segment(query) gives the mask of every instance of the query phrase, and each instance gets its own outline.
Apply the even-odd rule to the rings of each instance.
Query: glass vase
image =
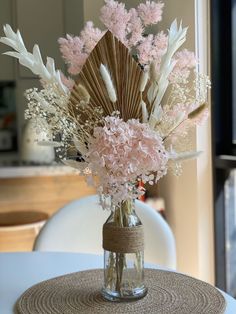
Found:
[[[144,242],[143,227],[141,222],[135,212],[134,200],[129,200],[120,203],[120,205],[115,207],[110,216],[103,227],[104,268],[104,285],[102,290],[102,294],[105,299],[112,301],[125,301],[139,299],[145,296],[147,292],[144,282]]]

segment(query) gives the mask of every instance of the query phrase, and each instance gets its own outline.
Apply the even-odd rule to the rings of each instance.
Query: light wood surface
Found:
[[[33,244],[38,232],[33,228],[29,229],[23,230],[25,229],[18,230],[2,231],[0,228],[0,251],[3,252],[8,252],[27,251],[31,251],[33,247]]]
[[[83,177],[78,175],[59,175],[61,176],[35,177],[0,179],[0,226],[4,219],[1,219],[1,213],[3,213],[6,220],[6,213],[25,211],[33,211],[44,212],[50,216],[60,208],[71,201],[87,195],[95,194],[95,190],[87,185]],[[32,228],[28,228],[17,230],[8,230],[0,227],[0,251],[28,251],[32,250],[34,240],[39,229],[32,225]],[[19,219],[16,216],[15,219]]]

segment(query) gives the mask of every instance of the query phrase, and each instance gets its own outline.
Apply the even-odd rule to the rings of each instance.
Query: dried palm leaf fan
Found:
[[[109,31],[107,31],[90,54],[79,75],[76,83],[71,93],[70,104],[74,109],[82,100],[81,96],[78,90],[78,86],[84,86],[90,95],[89,103],[92,108],[99,107],[103,109],[104,116],[110,115],[115,111],[120,111],[120,116],[125,121],[131,118],[141,119],[141,96],[139,88],[142,71],[140,67],[130,54],[129,50]],[[100,70],[101,64],[105,65],[111,76],[115,90],[116,90],[117,99],[114,103],[110,99],[104,82],[101,75]]]

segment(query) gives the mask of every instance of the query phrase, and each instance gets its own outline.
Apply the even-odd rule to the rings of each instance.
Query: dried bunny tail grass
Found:
[[[90,96],[87,90],[82,84],[78,84],[78,85],[74,87],[74,94],[76,94],[80,100],[85,102],[87,105],[90,101]]]
[[[209,106],[205,103],[204,103],[198,107],[194,110],[188,114],[188,119],[190,119],[191,120],[196,118],[205,111],[208,107]]]
[[[114,103],[117,101],[117,97],[115,89],[109,72],[105,66],[103,65],[105,64],[101,64],[100,67],[100,71],[101,75],[106,87],[110,101]]]
[[[143,70],[142,74],[139,87],[140,92],[143,92],[144,91],[148,81],[149,77],[149,76],[148,72],[144,71]]]
[[[142,99],[141,103],[142,111],[142,121],[143,123],[147,123],[148,121],[148,113],[146,104]]]

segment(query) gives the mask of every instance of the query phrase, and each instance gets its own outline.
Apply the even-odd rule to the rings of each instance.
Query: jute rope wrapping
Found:
[[[223,314],[225,309],[226,303],[224,298],[220,292],[214,287],[206,283],[191,277],[173,272],[151,269],[145,269],[145,284],[148,288],[148,294],[142,299],[138,301],[126,302],[119,303],[106,301],[103,299],[100,291],[103,284],[103,269],[99,270],[90,270],[66,275],[42,282],[28,289],[20,298],[17,303],[16,307],[18,314],[57,314],[61,313],[66,314],[131,314],[212,314]]]
[[[144,249],[144,234],[142,225],[131,227],[121,227],[117,226],[113,223],[108,223],[103,225],[103,249],[109,251],[117,253],[136,253]]]

